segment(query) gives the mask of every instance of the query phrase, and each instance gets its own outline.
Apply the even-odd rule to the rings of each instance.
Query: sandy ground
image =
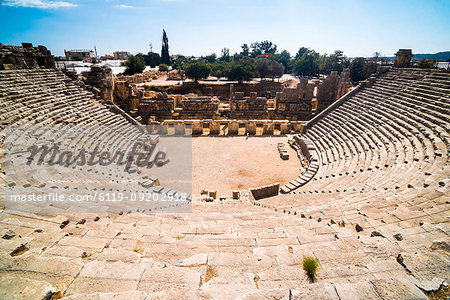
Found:
[[[201,137],[193,138],[192,144],[193,150],[193,159],[192,163],[193,171],[193,193],[199,194],[202,189],[217,190],[219,196],[224,194],[231,196],[233,190],[248,188],[257,187],[277,182],[284,184],[296,178],[299,173],[300,163],[294,151],[287,143],[287,137],[283,136],[275,137],[249,137],[247,141],[245,136],[231,136],[229,137]],[[279,155],[277,148],[278,141],[284,143],[286,148],[290,155],[289,160],[282,160]]]

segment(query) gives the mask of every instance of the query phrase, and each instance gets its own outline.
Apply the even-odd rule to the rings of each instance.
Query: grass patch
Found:
[[[319,264],[318,263],[318,262],[314,257],[310,256],[304,256],[303,259],[302,266],[303,264],[303,271],[304,269],[311,280],[313,283],[316,276],[316,272]]]
[[[178,241],[184,238],[186,236],[180,235],[178,235],[174,238]]]

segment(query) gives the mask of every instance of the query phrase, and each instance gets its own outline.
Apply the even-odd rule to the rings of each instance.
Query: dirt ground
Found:
[[[256,136],[251,136],[246,140],[245,136],[225,136],[223,137],[201,137],[193,138],[192,144],[193,150],[193,159],[192,163],[193,171],[192,175],[193,183],[193,194],[199,194],[202,189],[217,190],[218,196],[225,194],[231,196],[233,190],[257,187],[277,182],[284,184],[294,179],[298,176],[301,166],[295,152],[287,143],[287,137],[283,136],[260,137]],[[279,142],[283,142],[290,156],[289,160],[282,160],[279,155],[277,148]]]

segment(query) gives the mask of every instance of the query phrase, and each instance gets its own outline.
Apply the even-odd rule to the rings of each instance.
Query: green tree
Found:
[[[160,64],[159,67],[159,71],[164,72],[170,71],[169,70],[169,69],[168,65],[164,64]]]
[[[230,57],[229,50],[228,48],[223,48],[221,51],[221,55],[220,60],[223,61],[229,62],[230,61]]]
[[[318,53],[313,50],[306,49],[308,50],[300,57],[295,60],[294,64],[294,68],[295,72],[299,75],[306,75],[310,76],[315,75],[319,73],[319,61],[320,57]]]
[[[288,73],[290,70],[291,64],[290,53],[286,50],[282,50],[281,53],[277,54],[276,53],[275,60],[280,63],[284,66],[284,70]]]
[[[189,61],[186,67],[186,75],[187,77],[192,79],[197,84],[199,80],[208,78],[209,75],[211,71],[210,67],[204,62],[199,60],[194,60],[196,61]]]
[[[142,73],[145,68],[145,63],[143,59],[137,56],[130,55],[125,63],[123,64],[126,68],[124,72],[125,75],[132,75],[138,73]]]
[[[218,56],[214,53],[213,53],[209,55],[204,58],[207,64],[208,63],[214,63],[216,61],[217,57]]]
[[[238,60],[234,60],[230,63],[228,64],[225,72],[225,76],[230,80],[237,81],[241,83],[245,81],[250,81],[254,76],[254,60],[250,58],[246,57],[244,57]]]
[[[298,51],[295,56],[295,59],[297,59],[303,56],[303,54],[305,54],[308,50],[309,52],[309,49],[305,47],[301,47]]]
[[[276,61],[272,60],[271,59],[269,66],[269,75],[274,81],[274,78],[279,78],[282,76],[283,76],[285,68],[284,65]]]
[[[255,71],[257,76],[262,80],[267,77],[270,73],[270,61],[267,59],[265,59],[261,58],[263,59],[258,59],[256,62]]]
[[[224,61],[217,61],[212,64],[210,64],[211,70],[211,75],[212,75],[218,78],[222,77],[225,75],[225,71],[227,67],[228,63]]]
[[[245,43],[241,46],[242,50],[240,54],[242,56],[249,56],[250,51],[249,50],[249,46]]]
[[[144,57],[146,65],[148,65],[153,68],[160,65],[161,63],[161,56],[157,53],[152,52],[148,52],[148,54]]]
[[[255,42],[251,44],[250,48],[252,49],[251,54],[252,57],[256,57],[262,54],[268,54],[270,53],[275,54],[277,50],[277,46],[271,42],[267,40],[260,42]]]
[[[355,83],[365,79],[364,74],[365,59],[362,57],[357,57],[351,62],[349,67],[350,71],[350,77],[351,81]]]
[[[177,55],[172,65],[173,69],[184,70],[184,68],[188,60],[185,56],[181,55]]]
[[[164,29],[163,30],[162,44],[161,55],[161,63],[163,63],[169,65],[170,63],[169,47],[168,38],[166,33]]]
[[[332,71],[338,71],[339,73],[343,71],[343,70],[346,66],[346,62],[347,60],[345,56],[343,55],[343,51],[339,50],[336,50],[333,54],[329,55],[325,54],[320,56],[320,66],[319,68],[321,73],[325,74],[329,74]]]

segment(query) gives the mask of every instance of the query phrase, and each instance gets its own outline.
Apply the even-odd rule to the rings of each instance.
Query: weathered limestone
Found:
[[[230,120],[230,122],[228,124],[228,134],[231,135],[237,135],[238,133],[239,127],[239,123],[235,120]]]
[[[447,131],[449,110],[447,87],[450,81],[450,74],[433,70],[405,69],[394,68],[375,77],[362,89],[357,90],[309,127],[303,136],[293,136],[291,143],[301,162],[301,176],[285,185],[291,187],[286,193],[264,198],[278,191],[279,186],[269,185],[248,191],[233,191],[234,201],[214,201],[206,203],[196,198],[193,214],[152,214],[132,211],[99,213],[73,214],[55,202],[58,216],[4,211],[0,214],[0,298],[37,299],[65,295],[70,299],[155,299],[180,298],[315,299],[427,299],[427,293],[441,289],[449,281],[448,252],[448,169],[450,137]],[[42,124],[57,121],[88,125],[76,143],[93,148],[98,145],[106,145],[112,149],[119,148],[121,144],[141,137],[121,115],[114,114],[103,105],[91,100],[93,94],[81,90],[57,70],[15,70],[0,72],[0,118],[3,126],[33,120]],[[141,192],[152,178],[106,170],[107,175],[102,183],[106,191],[129,189]],[[302,257],[311,254],[321,263],[316,273],[317,283],[311,283],[302,267]],[[18,170],[17,174],[7,173],[5,187],[12,183],[25,184],[32,192],[41,189],[33,182],[22,182],[30,170]],[[120,125],[116,137],[88,131],[91,123]],[[28,83],[31,77],[38,92],[30,98]],[[29,250],[9,254],[23,245]],[[283,121],[274,122],[281,133]],[[169,121],[171,132],[178,120]],[[210,194],[205,189],[201,199]],[[52,166],[45,171],[56,172]],[[120,181],[115,186],[108,181]],[[56,105],[52,99],[61,99]]]
[[[185,125],[183,120],[176,120],[174,125],[175,129],[175,134],[178,135],[184,135],[185,133]]]
[[[261,187],[250,189],[250,191],[252,194],[255,200],[258,200],[264,198],[275,196],[278,194],[279,188],[279,183],[273,183],[275,184],[268,185]]]
[[[96,88],[99,90],[98,96],[105,101],[110,100],[108,101],[114,102],[114,76],[111,69],[106,66],[97,66],[95,65],[90,68],[90,71],[86,72],[86,77],[84,80],[86,84]],[[129,98],[132,95],[128,95]]]
[[[408,67],[412,57],[413,57],[412,50],[410,49],[399,49],[399,50],[396,54],[396,56],[394,62],[394,66],[397,67],[401,68]]]
[[[245,125],[246,130],[246,134],[247,133],[251,135],[255,135],[256,133],[256,121],[252,120],[248,120],[250,121],[247,121]]]
[[[209,131],[211,135],[219,135],[220,131],[220,123],[213,120],[209,120],[208,122],[209,126]]]
[[[0,43],[0,70],[16,69],[39,68],[37,67],[48,68],[54,68],[55,66],[54,60],[52,55],[50,51],[44,46],[38,45],[40,46],[35,47],[30,43],[22,43],[22,46],[4,45]]]
[[[191,124],[192,124],[192,135],[202,135],[203,133],[203,122],[199,120],[193,120]]]
[[[263,134],[266,135],[273,135],[274,129],[273,122],[271,121],[266,121],[265,123],[264,121],[263,128]]]

